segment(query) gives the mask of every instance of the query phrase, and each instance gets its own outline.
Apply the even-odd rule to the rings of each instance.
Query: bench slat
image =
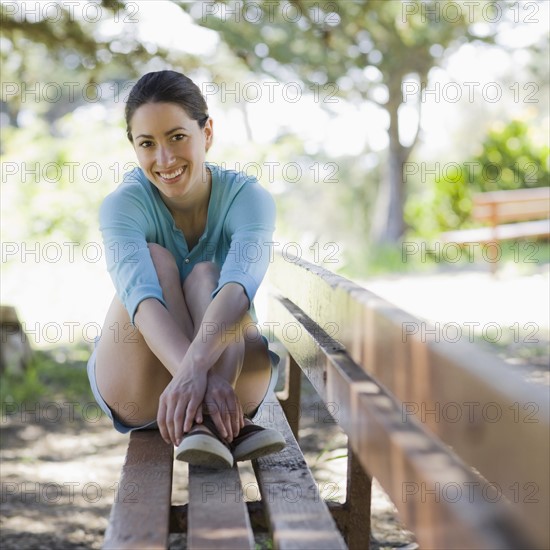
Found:
[[[207,549],[241,550],[254,548],[254,538],[246,505],[244,501],[240,477],[236,465],[232,469],[214,470],[196,466],[189,466],[188,542],[188,548],[192,550]]]
[[[149,550],[164,549],[168,547],[170,507],[171,503],[173,460],[173,446],[165,443],[158,430],[142,430],[131,432],[126,458],[122,470],[119,488],[111,512],[110,520],[105,539],[104,549],[145,549]]]
[[[327,506],[319,494],[318,488],[281,408],[275,396],[271,394],[263,403],[255,422],[265,427],[273,427],[284,435],[287,445],[281,452],[252,461],[270,524],[275,548],[282,550],[334,550],[347,548]]]
[[[463,244],[466,243],[487,243],[496,241],[542,237],[550,235],[550,219],[501,225],[494,227],[488,227],[476,228],[453,231],[449,231],[441,234],[443,242]]]
[[[549,504],[549,443],[550,421],[548,393],[546,389],[526,382],[503,360],[465,341],[448,342],[441,338],[437,343],[422,335],[421,328],[427,325],[365,289],[341,277],[302,260],[286,261],[278,254],[270,271],[270,281],[277,289],[285,289],[287,297],[322,327],[327,328],[345,347],[353,359],[387,388],[403,403],[408,403],[414,411],[415,418],[454,449],[457,455],[489,480],[498,485],[542,544],[550,545],[546,516]],[[305,341],[301,337],[297,343],[285,342],[288,348],[302,354],[302,369],[312,376],[312,383],[324,398],[323,373],[316,367],[315,346],[299,351]],[[464,409],[460,418],[423,414],[422,411],[434,411],[439,403],[440,409],[448,404],[457,404]],[[294,319],[279,309],[270,316],[276,331]],[[416,334],[404,338],[404,329],[411,326],[417,330]],[[470,416],[467,403],[477,405],[474,421]],[[503,413],[498,422],[493,421],[495,411]],[[279,330],[278,336],[284,342],[284,331]],[[486,415],[480,413],[488,406],[492,407]],[[377,471],[369,471],[377,478]]]
[[[533,188],[525,188],[510,190],[503,190],[474,193],[474,204],[484,204],[518,202],[543,201],[550,201],[550,187],[537,187]]]

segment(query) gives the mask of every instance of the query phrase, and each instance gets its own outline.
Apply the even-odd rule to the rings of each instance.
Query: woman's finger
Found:
[[[239,419],[240,427],[239,431],[243,428],[245,424],[244,419],[244,412],[241,404],[239,400],[238,399],[239,411],[240,411],[239,415]]]
[[[232,430],[234,437],[238,434],[240,430],[240,414],[238,400],[235,398],[233,398],[232,403],[231,415],[230,419],[232,424]]]
[[[180,444],[184,434],[183,429],[184,419],[186,408],[187,408],[185,402],[179,401],[176,406],[174,413],[173,421],[174,429],[175,445],[177,446]]]
[[[164,399],[161,397],[159,400],[159,405],[157,415],[157,422],[161,435],[163,439],[166,443],[170,443],[170,439],[168,431],[166,425],[166,407]]]
[[[211,417],[222,438],[227,439],[229,435],[226,425],[223,418],[223,410],[221,410],[219,404],[213,401],[208,404],[208,413]]]
[[[176,443],[174,425],[174,417],[175,407],[171,399],[168,399],[166,406],[166,426],[169,436],[169,440],[174,446]]]
[[[197,402],[196,396],[192,396],[187,405],[185,411],[185,415],[183,427],[183,431],[186,433],[190,431],[192,427],[199,408],[200,402]]]
[[[228,402],[226,402],[223,407],[222,420],[226,430],[227,434],[226,439],[231,442],[234,436],[231,415]]]

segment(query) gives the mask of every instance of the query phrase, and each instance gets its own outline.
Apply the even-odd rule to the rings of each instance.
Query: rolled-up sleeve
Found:
[[[147,245],[146,234],[148,223],[147,215],[138,199],[133,196],[130,189],[123,190],[119,189],[106,197],[101,205],[99,213],[99,220],[108,271],[115,287],[118,296],[128,312],[132,324],[134,324],[135,313],[140,302],[147,298],[156,298],[166,307],[156,271]]]
[[[212,294],[213,298],[225,284],[232,282],[240,284],[244,289],[249,301],[250,306],[267,271],[272,254],[276,212],[274,202],[269,192],[265,189],[255,180],[249,180],[241,188],[234,198],[227,214],[224,225],[224,234],[231,243],[225,259],[222,265],[220,278],[217,286]]]

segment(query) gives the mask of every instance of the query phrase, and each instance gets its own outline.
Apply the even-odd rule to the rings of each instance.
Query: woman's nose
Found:
[[[172,151],[170,147],[159,146],[157,150],[157,163],[160,167],[165,168],[169,167],[173,164],[174,160],[174,156]]]

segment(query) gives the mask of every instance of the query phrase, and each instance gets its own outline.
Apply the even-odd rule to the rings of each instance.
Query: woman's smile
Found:
[[[156,172],[157,175],[162,182],[166,184],[172,184],[180,182],[180,177],[184,175],[187,169],[187,165],[182,167],[168,171],[162,171]]]

